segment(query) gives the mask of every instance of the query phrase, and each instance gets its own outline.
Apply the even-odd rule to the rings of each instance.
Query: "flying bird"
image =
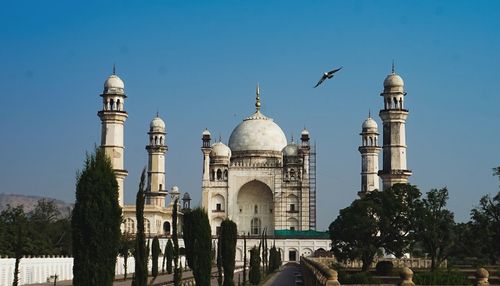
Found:
[[[315,88],[319,86],[325,79],[330,79],[334,76],[334,72],[335,73],[342,69],[342,67],[340,67],[340,68],[332,70],[328,72],[325,72],[321,78],[318,82],[314,87]]]

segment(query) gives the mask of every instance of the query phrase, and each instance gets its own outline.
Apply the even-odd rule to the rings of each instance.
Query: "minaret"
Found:
[[[208,182],[209,180],[209,170],[210,160],[209,155],[211,151],[211,133],[207,130],[209,129],[205,129],[202,134],[202,145],[201,149],[203,153],[203,170],[202,175],[203,173],[202,179],[203,183]]]
[[[361,197],[365,195],[365,194],[374,190],[379,190],[378,163],[378,155],[381,149],[378,145],[378,125],[371,117],[370,112],[368,118],[362,123],[362,133],[360,133],[362,140],[362,144],[358,149],[361,154],[361,190],[357,193]]]
[[[123,207],[124,180],[128,173],[124,168],[124,124],[128,116],[127,112],[124,109],[124,102],[126,97],[124,90],[124,83],[115,73],[115,69],[113,66],[113,74],[105,81],[103,93],[100,95],[103,100],[103,105],[102,110],[97,113],[101,121],[101,144],[100,148],[104,149],[105,154],[110,158],[113,169],[115,173],[119,188],[119,205]]]
[[[413,172],[407,169],[406,152],[405,124],[409,111],[405,109],[404,102],[404,98],[407,94],[404,90],[404,83],[402,78],[394,72],[394,65],[393,63],[392,73],[385,78],[384,83],[384,90],[381,94],[384,99],[384,107],[379,114],[383,123],[383,168],[379,173],[383,183],[383,189],[386,189],[397,183],[408,183],[408,179]]]
[[[148,183],[145,203],[149,205],[153,205],[161,207],[165,207],[165,198],[168,193],[165,188],[165,155],[168,149],[166,142],[166,130],[164,121],[157,114],[150,124],[150,128],[148,133],[149,137],[149,143],[146,147],[148,154]]]

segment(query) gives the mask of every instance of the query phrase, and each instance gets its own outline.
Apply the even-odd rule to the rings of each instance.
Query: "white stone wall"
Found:
[[[295,255],[296,259],[293,261],[299,261],[301,256],[312,256],[316,250],[321,248],[328,251],[330,248],[331,240],[327,239],[291,239],[268,239],[268,248],[272,247],[274,243],[277,248],[281,250],[282,258],[283,263],[290,262],[290,256],[291,252],[295,251]],[[239,238],[237,242],[236,249],[236,255],[235,259],[239,266],[243,261],[243,248],[244,244],[243,239]],[[247,239],[246,249],[247,251],[247,262],[251,261],[250,260],[250,251],[254,246],[258,247],[260,240],[256,238]]]

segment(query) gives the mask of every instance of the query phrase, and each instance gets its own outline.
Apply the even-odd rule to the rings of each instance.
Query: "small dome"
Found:
[[[283,154],[285,157],[298,156],[299,154],[299,146],[294,143],[290,143],[282,150]]]
[[[369,117],[363,122],[362,127],[362,129],[377,129],[378,127],[378,125],[375,120],[370,117]]]
[[[203,136],[211,136],[211,134],[208,129],[205,129],[202,133]]]
[[[213,157],[229,157],[231,156],[231,152],[230,148],[221,142],[217,142],[212,145],[212,151],[210,152],[210,156]]]
[[[165,132],[165,122],[159,117],[157,116],[151,121],[150,126],[150,131],[157,132]]]
[[[404,92],[404,82],[402,78],[398,75],[394,73],[388,75],[385,79],[383,84],[384,86],[384,92]]]
[[[178,194],[180,193],[179,190],[178,186],[173,186],[171,189],[171,194]]]
[[[308,136],[309,135],[309,131],[305,128],[304,128],[301,133],[301,135],[307,135]]]
[[[391,87],[400,86],[404,86],[404,82],[402,78],[398,75],[394,73],[392,73],[385,78],[384,83],[384,87]]]
[[[191,200],[189,193],[186,192],[186,194],[185,192],[182,199],[185,200]]]
[[[265,116],[259,111],[257,111],[251,116],[243,120],[232,132],[229,139],[229,146],[232,152],[243,151],[276,151],[281,152],[283,148],[287,145],[287,140],[285,135],[282,130],[272,119]]]
[[[124,83],[117,75],[113,74],[112,75],[108,77],[104,84],[104,94],[123,94],[124,92]]]

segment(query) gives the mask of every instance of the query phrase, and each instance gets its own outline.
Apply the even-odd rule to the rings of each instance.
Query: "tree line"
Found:
[[[415,257],[428,257],[431,261],[431,269],[435,271],[445,259],[453,263],[495,264],[500,258],[500,192],[493,197],[486,195],[481,198],[478,206],[471,210],[469,221],[464,223],[455,223],[454,214],[446,207],[449,196],[447,188],[434,189],[423,195],[417,187],[409,184],[397,184],[383,191],[373,191],[352,202],[350,206],[340,210],[338,217],[330,224],[329,231],[332,242],[332,251],[337,259],[341,261],[354,260],[362,260],[362,271],[367,271],[376,256],[389,254],[399,258],[408,253]],[[500,174],[500,169],[495,168],[496,174]]]
[[[5,256],[15,258],[15,266],[14,285],[18,285],[18,273],[20,261],[23,256],[32,256],[59,255],[68,256],[72,255],[72,241],[70,224],[71,216],[62,216],[54,201],[42,199],[37,202],[33,210],[29,212],[25,212],[23,206],[13,207],[9,205],[0,214],[0,256]]]

